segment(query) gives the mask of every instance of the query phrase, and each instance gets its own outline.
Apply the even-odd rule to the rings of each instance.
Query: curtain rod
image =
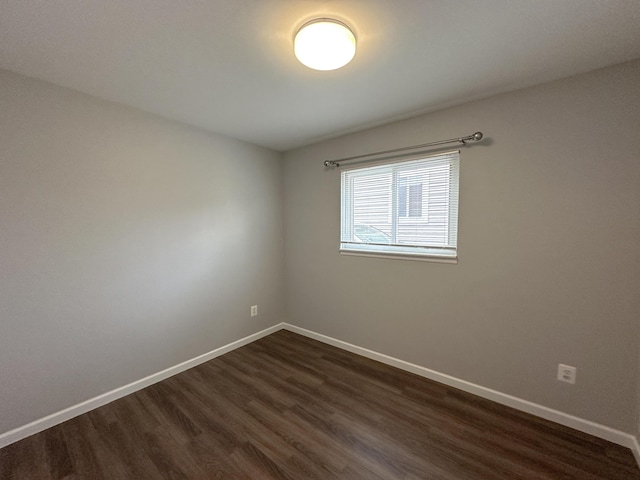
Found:
[[[475,132],[474,134],[463,137],[445,140],[437,141],[416,145],[398,148],[384,151],[380,151],[332,160],[324,161],[324,167],[339,167],[341,162],[365,158],[385,154],[398,152],[439,145],[454,143],[458,143],[465,144],[469,141],[480,141],[483,137],[483,132]]]

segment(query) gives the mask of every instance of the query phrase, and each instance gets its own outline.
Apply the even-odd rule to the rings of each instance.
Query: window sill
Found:
[[[417,261],[437,263],[456,264],[458,263],[457,256],[439,256],[424,254],[423,253],[417,254],[406,253],[406,252],[398,253],[374,251],[367,251],[341,248],[339,252],[341,255],[391,259]]]

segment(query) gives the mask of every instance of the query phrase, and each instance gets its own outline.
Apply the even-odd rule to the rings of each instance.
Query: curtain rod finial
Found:
[[[483,137],[483,133],[481,132],[475,132],[472,136],[474,141],[480,141]]]

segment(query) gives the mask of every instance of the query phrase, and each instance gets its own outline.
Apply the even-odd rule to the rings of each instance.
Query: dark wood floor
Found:
[[[282,479],[299,480],[364,479],[369,480],[470,479],[570,479],[589,480],[640,479],[640,474],[630,450],[497,404],[283,330],[228,354],[0,450],[0,479]]]

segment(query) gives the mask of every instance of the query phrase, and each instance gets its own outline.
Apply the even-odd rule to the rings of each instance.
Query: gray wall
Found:
[[[282,163],[280,154],[181,125],[0,70],[0,432],[4,432],[189,359],[282,321],[283,250],[282,227]],[[259,304],[259,317],[249,319],[249,306]]]
[[[635,404],[636,408],[635,429],[634,435],[635,433],[636,440],[640,441],[640,336],[638,340],[639,358],[638,370],[637,383],[637,388]],[[638,461],[640,464],[640,457]],[[640,318],[638,320],[640,323]]]
[[[640,160],[640,61],[505,95],[314,145],[285,155],[285,259],[282,246],[282,168],[279,154],[0,70],[0,386],[0,433],[187,360],[283,320],[488,387],[629,432],[640,433],[640,321]],[[490,141],[462,149],[459,263],[455,265],[339,256],[337,252],[339,221],[339,172],[323,168],[321,160],[471,133],[481,128]],[[558,361],[578,366],[578,384],[572,387],[554,380]],[[261,315],[250,320],[249,305],[258,303]],[[283,301],[283,262],[287,296]]]
[[[640,296],[640,61],[560,81],[499,96],[298,149],[285,155],[285,271],[286,317],[288,322],[632,434],[637,428],[638,339]],[[340,174],[322,167],[323,160],[469,134],[482,129],[489,141],[462,149],[459,236],[459,263],[455,265],[338,255]],[[573,386],[556,381],[557,363],[577,366],[577,384]]]

